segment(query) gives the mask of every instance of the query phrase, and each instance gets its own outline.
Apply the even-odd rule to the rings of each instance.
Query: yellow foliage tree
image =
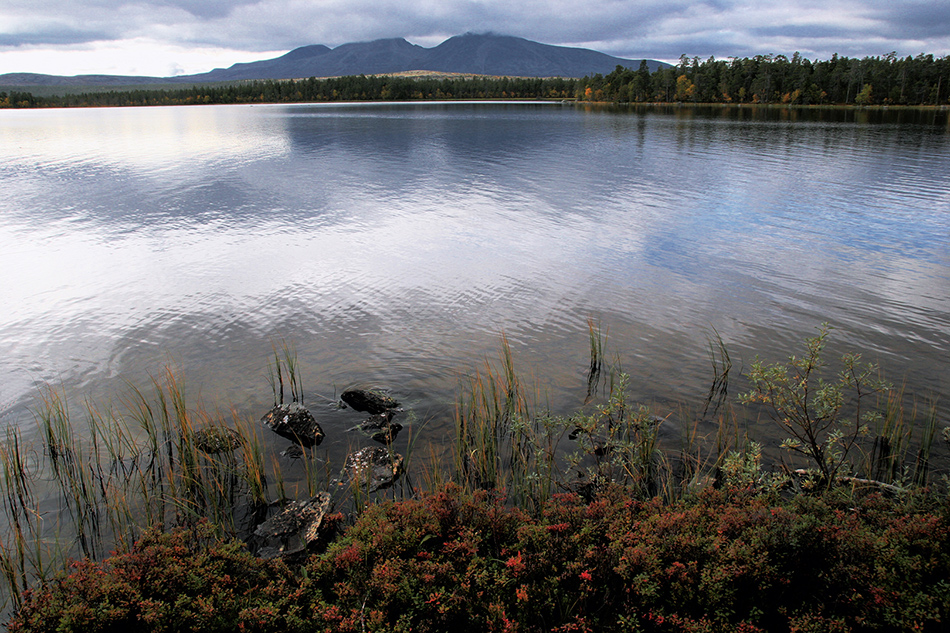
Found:
[[[679,76],[676,81],[675,101],[684,101],[692,99],[692,98],[695,93],[695,85],[690,80],[685,74]]]

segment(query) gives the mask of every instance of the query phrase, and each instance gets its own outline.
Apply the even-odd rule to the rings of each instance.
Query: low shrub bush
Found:
[[[637,501],[621,489],[611,489],[591,503],[575,495],[555,495],[536,517],[505,505],[498,494],[469,494],[451,486],[416,499],[370,506],[324,553],[312,555],[297,567],[253,558],[239,542],[215,540],[203,525],[165,534],[150,532],[129,551],[100,563],[78,561],[68,571],[28,595],[9,627],[12,632],[69,631],[626,631],[945,631],[950,620],[950,533],[946,504],[870,496],[862,499],[826,494],[785,499],[738,490],[709,490],[679,502]]]

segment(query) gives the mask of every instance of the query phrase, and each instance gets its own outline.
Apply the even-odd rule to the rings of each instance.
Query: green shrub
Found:
[[[822,355],[830,327],[822,324],[816,337],[806,338],[806,351],[802,357],[791,356],[786,363],[766,364],[756,359],[747,375],[753,386],[751,391],[740,395],[740,402],[765,404],[772,417],[789,436],[783,442],[781,447],[808,458],[817,474],[817,482],[828,489],[835,485],[837,475],[849,474],[851,462],[849,454],[860,438],[869,434],[869,423],[880,420],[880,413],[868,409],[866,400],[888,391],[888,386],[876,376],[880,370],[876,365],[862,363],[859,354],[845,354],[841,359],[842,369],[830,381],[821,376],[826,364]]]

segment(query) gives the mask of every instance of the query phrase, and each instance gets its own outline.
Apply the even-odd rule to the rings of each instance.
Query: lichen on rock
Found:
[[[265,425],[276,433],[304,447],[312,447],[320,444],[324,437],[324,433],[314,417],[307,408],[300,404],[296,403],[282,404],[275,407],[263,416],[261,420]]]
[[[263,558],[272,558],[280,556],[289,556],[305,552],[309,546],[319,543],[323,536],[324,520],[330,508],[331,498],[330,493],[322,492],[307,501],[293,501],[284,506],[281,511],[257,526],[253,534],[259,544],[258,555]]]
[[[403,460],[402,456],[383,447],[367,447],[348,455],[344,464],[344,475],[352,482],[367,486],[369,492],[371,492],[389,487],[398,479],[402,472]]]

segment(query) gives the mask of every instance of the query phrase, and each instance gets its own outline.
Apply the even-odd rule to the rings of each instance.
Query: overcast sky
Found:
[[[950,54],[950,0],[619,0],[291,0],[1,0],[0,5],[0,72],[35,72],[67,75],[92,73],[165,76],[197,73],[237,63],[273,57],[299,46],[322,43],[332,47],[348,42],[400,36],[428,48],[456,34],[490,31],[552,44],[591,48],[622,57],[675,61],[683,54],[700,58],[800,53],[811,59],[827,59],[834,53],[849,56],[878,56],[894,51],[901,56],[929,53],[942,56]]]

